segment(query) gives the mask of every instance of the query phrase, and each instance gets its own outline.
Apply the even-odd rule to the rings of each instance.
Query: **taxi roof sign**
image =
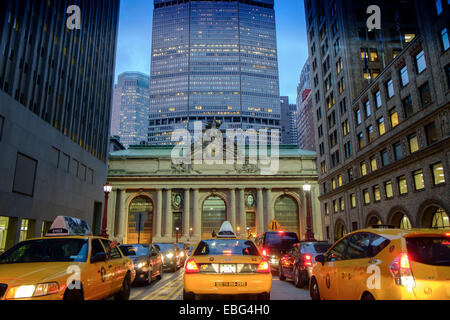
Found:
[[[234,233],[233,228],[230,222],[226,221],[222,223],[222,225],[217,236],[217,238],[236,238],[236,234]]]
[[[92,233],[87,222],[83,220],[77,218],[64,216],[58,216],[53,222],[50,228],[46,234],[45,237],[60,236],[77,236],[92,235]]]

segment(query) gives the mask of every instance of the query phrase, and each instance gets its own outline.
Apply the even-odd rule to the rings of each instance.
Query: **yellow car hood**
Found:
[[[0,283],[5,283],[9,286],[28,284],[34,284],[51,281],[74,273],[67,273],[68,266],[79,265],[79,263],[65,262],[47,262],[45,263],[27,263],[5,264],[0,264]]]

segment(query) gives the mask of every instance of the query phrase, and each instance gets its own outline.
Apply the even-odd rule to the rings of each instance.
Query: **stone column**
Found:
[[[156,220],[155,235],[154,239],[158,241],[161,239],[162,235],[162,205],[163,201],[162,190],[158,188],[157,193],[156,206]]]
[[[230,204],[230,215],[229,219],[234,231],[236,232],[236,191],[235,189],[231,189]]]
[[[184,193],[184,200],[183,219],[183,224],[184,238],[188,240],[190,236],[189,232],[190,226],[190,190],[185,188]]]
[[[166,202],[165,223],[165,237],[168,239],[172,239],[173,233],[173,226],[172,224],[173,220],[172,207],[172,191],[173,190],[170,189],[166,190]]]
[[[257,211],[256,224],[257,234],[263,233],[264,231],[264,219],[263,192],[261,188],[258,188],[257,191]]]
[[[239,188],[239,215],[240,219],[239,223],[241,231],[241,235],[246,235],[246,230],[247,226],[246,221],[245,199],[245,189],[243,188]]]
[[[119,217],[120,215],[119,231],[119,235],[118,237],[121,243],[125,243],[126,242],[126,238],[128,221],[128,211],[126,207],[126,194],[123,189],[120,192],[120,209]]]
[[[116,221],[115,208],[116,210],[116,200],[117,190],[112,190],[112,191],[109,196],[108,204],[107,209],[107,232],[111,239],[115,236],[115,226],[118,221]]]
[[[265,227],[263,228],[266,229],[269,223],[274,220],[275,216],[274,215],[274,208],[272,207],[271,194],[271,188],[267,188],[269,189],[265,189],[265,196],[267,215],[267,222]]]
[[[194,194],[193,213],[193,219],[194,223],[193,230],[193,236],[196,240],[200,240],[201,238],[201,213],[199,209],[199,189],[193,189]]]

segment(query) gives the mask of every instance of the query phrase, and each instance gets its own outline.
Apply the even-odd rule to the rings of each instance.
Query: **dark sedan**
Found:
[[[156,247],[152,245],[138,244],[128,244],[119,246],[124,255],[132,259],[136,273],[135,282],[142,282],[144,281],[149,284],[156,278],[161,279],[163,271],[162,257],[159,251]]]
[[[174,272],[178,270],[182,265],[182,261],[181,252],[177,246],[173,243],[155,243],[154,246],[155,246],[160,250],[162,257],[163,267],[170,270]]]
[[[280,280],[293,279],[296,287],[301,288],[306,286],[309,282],[315,257],[327,251],[331,246],[330,242],[316,241],[314,242],[302,242],[295,244],[289,252],[280,259],[279,266],[279,276]]]

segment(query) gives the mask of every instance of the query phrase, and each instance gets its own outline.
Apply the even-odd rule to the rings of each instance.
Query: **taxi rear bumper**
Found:
[[[184,292],[204,295],[228,295],[251,294],[255,294],[270,293],[272,285],[272,276],[270,273],[266,274],[249,274],[243,275],[231,274],[227,275],[221,274],[185,274],[184,279]],[[238,283],[238,287],[234,285]]]

